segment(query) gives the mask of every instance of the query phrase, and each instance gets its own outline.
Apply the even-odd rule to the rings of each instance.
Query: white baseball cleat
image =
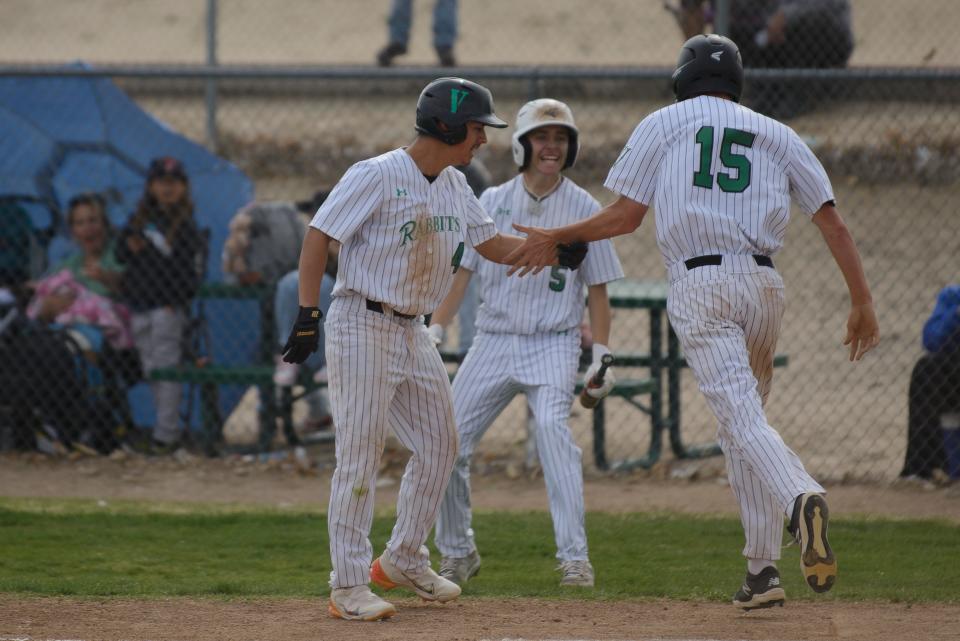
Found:
[[[431,601],[446,602],[456,599],[461,593],[460,586],[440,576],[428,566],[414,571],[402,571],[381,556],[373,564],[370,571],[371,582],[384,589],[392,589],[398,587],[404,587],[413,591],[424,600]]]
[[[396,614],[396,609],[393,605],[374,594],[367,585],[360,585],[349,588],[333,589],[330,595],[328,610],[331,616],[347,620],[375,621],[388,618]]]
[[[462,586],[468,580],[479,573],[481,560],[477,550],[473,550],[465,557],[442,557],[440,567],[440,576]]]
[[[559,585],[570,587],[594,587],[594,571],[591,564],[586,560],[568,560],[561,562],[557,569],[563,574]]]

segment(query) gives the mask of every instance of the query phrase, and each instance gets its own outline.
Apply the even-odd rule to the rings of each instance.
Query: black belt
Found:
[[[684,263],[685,267],[690,270],[700,267],[712,265],[722,265],[723,255],[704,255],[685,260]],[[772,268],[774,267],[772,259],[768,256],[762,255],[753,255],[755,262],[760,266]]]
[[[370,299],[366,299],[366,306],[367,310],[385,314],[384,308],[382,303]],[[403,314],[393,310],[392,315],[402,319],[411,320],[415,319],[418,316],[414,315]]]

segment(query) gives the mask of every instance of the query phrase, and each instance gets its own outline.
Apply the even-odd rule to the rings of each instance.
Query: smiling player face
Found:
[[[546,176],[556,176],[562,171],[568,153],[570,137],[569,130],[565,127],[558,125],[549,125],[532,130],[527,136],[530,147],[531,156],[529,165],[526,171],[532,174],[540,174]]]
[[[487,143],[484,124],[473,121],[467,123],[467,132],[465,140],[453,147],[457,157],[454,163],[456,165],[466,165],[471,161],[475,153],[482,145]]]

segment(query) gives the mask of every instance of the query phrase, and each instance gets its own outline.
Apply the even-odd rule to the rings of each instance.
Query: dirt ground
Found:
[[[696,639],[918,641],[956,640],[960,626],[960,606],[806,601],[743,616],[726,604],[665,601],[498,600],[469,597],[442,607],[399,598],[399,616],[378,625],[330,620],[323,600],[101,599],[45,598],[0,593],[0,640],[291,640]],[[869,377],[849,374],[833,335],[802,343],[812,326],[840,327],[841,318],[822,312],[823,289],[803,286],[804,266],[822,259],[793,252],[778,265],[793,288],[796,313],[783,333],[793,361],[778,379],[778,389],[803,389],[805,401],[799,409],[780,401],[770,412],[818,476],[842,468],[858,476],[893,476],[902,460],[905,386],[922,320],[919,313],[885,316],[886,340]],[[107,501],[150,501],[172,510],[181,503],[325,510],[330,470],[329,446],[312,446],[313,467],[299,470],[295,461],[234,458],[149,461],[140,458],[60,460],[0,454],[0,497],[19,500],[67,497]],[[579,0],[461,2],[459,56],[464,65],[594,64],[599,65],[672,65],[681,38],[658,0],[604,0],[602,10],[586,11]],[[58,0],[56,11],[35,0],[1,0],[0,62],[197,63],[204,60],[203,3],[195,0]],[[369,64],[385,37],[386,1],[287,0],[283,3],[220,0],[219,58],[223,64]],[[901,309],[927,309],[935,288],[956,274],[952,260],[937,258],[918,270],[914,247],[927,247],[929,257],[954,256],[956,246],[936,220],[955,200],[955,187],[912,193],[902,187],[849,184],[837,185],[850,210],[870,212],[876,202],[896,202],[913,215],[895,221],[851,218],[866,256],[871,273],[898,275],[877,283],[878,297]],[[854,0],[855,66],[955,64],[960,41],[953,37],[957,4],[951,0]],[[736,507],[715,458],[699,464],[662,463],[651,470],[613,477],[587,468],[586,503],[590,511],[661,511],[734,515]],[[960,487],[925,484],[831,485],[827,485],[834,515],[900,518],[942,518],[960,524]],[[474,483],[473,507],[480,509],[545,510],[547,504],[542,478],[523,469],[521,456],[483,460]],[[251,99],[237,106],[225,105],[221,126],[227,134],[234,127],[255,138],[260,126],[292,136],[342,136],[343,119],[324,116],[330,105],[319,103],[286,113]],[[876,136],[877,121],[854,108],[794,123],[807,136],[823,139],[840,130],[852,139]],[[618,140],[649,105],[630,105],[630,111],[599,111],[593,122],[582,110],[585,139],[595,145],[602,135]],[[182,100],[171,106],[158,99],[144,104],[191,138],[203,140],[203,103]],[[939,107],[891,106],[894,129],[950,131],[952,121]],[[408,64],[431,64],[429,2],[418,2]],[[685,435],[696,443],[711,439],[714,427],[691,390],[684,387]],[[258,197],[311,193],[317,176],[294,174],[281,180],[258,182]],[[388,457],[377,492],[378,509],[389,513],[395,503],[401,459]],[[636,442],[612,433],[610,451],[623,451]],[[584,420],[573,425],[586,449]],[[497,109],[514,114],[517,105],[504,100]],[[493,138],[490,145],[506,151],[506,138]],[[653,256],[651,232],[640,247]],[[514,411],[508,417],[514,426],[523,412]]]
[[[292,457],[267,461],[237,456],[211,460],[187,455],[181,459],[145,459],[136,455],[117,460],[100,457],[66,461],[30,454],[5,454],[0,457],[0,495],[10,498],[83,498],[108,501],[153,501],[181,503],[208,503],[325,511],[333,462],[329,444],[309,445],[310,469],[300,468]],[[736,515],[736,504],[721,472],[722,460],[714,458],[699,462],[663,462],[652,469],[620,474],[585,471],[585,502],[588,510],[606,512],[669,511],[682,513]],[[898,484],[827,485],[834,515],[894,518],[938,518],[960,523],[960,483],[947,486],[906,482]],[[543,478],[535,471],[526,471],[521,460],[499,458],[481,462],[474,476],[472,505],[479,510],[547,510],[547,501]],[[390,450],[384,455],[376,496],[378,509],[390,512],[395,504],[406,454]]]
[[[299,599],[231,601],[168,599],[147,602],[125,599],[22,598],[0,595],[0,638],[118,641],[133,639],[160,641],[255,641],[281,639],[288,641],[451,641],[545,639],[623,639],[800,640],[901,641],[906,638],[927,641],[954,641],[960,621],[960,607],[894,604],[789,603],[787,607],[742,614],[729,605],[658,600],[638,602],[550,601],[531,599],[464,599],[444,605],[428,604],[407,599],[397,600],[398,615],[382,623],[345,622],[328,618],[323,602]]]
[[[726,604],[660,600],[612,601],[465,598],[440,607],[405,598],[396,600],[399,614],[389,621],[370,625],[329,619],[323,600],[285,599],[218,600],[183,598],[157,600],[48,598],[0,594],[0,639],[146,640],[235,641],[267,639],[409,640],[550,639],[710,639],[899,641],[910,637],[927,641],[954,639],[960,626],[960,605],[916,605],[877,603],[788,603],[786,608],[743,614]],[[86,458],[72,461],[8,454],[0,458],[0,495],[24,499],[68,497],[106,501],[148,501],[170,510],[184,504],[290,509],[325,510],[331,464],[329,444],[309,446],[311,468],[299,467],[293,458],[260,462],[252,457],[231,457],[215,460],[188,457],[167,460]],[[670,511],[701,514],[735,514],[735,502],[713,459],[683,473],[695,480],[671,480],[684,466],[664,463],[651,470],[616,476],[590,472],[584,487],[589,511]],[[828,487],[833,513],[845,516],[859,515],[898,518],[943,518],[960,524],[960,486],[905,484],[889,486],[841,485]],[[524,471],[516,462],[490,461],[475,475],[473,502],[475,509],[545,510],[547,505],[542,477]],[[404,457],[390,453],[383,464],[377,495],[378,510],[389,513],[394,507]]]

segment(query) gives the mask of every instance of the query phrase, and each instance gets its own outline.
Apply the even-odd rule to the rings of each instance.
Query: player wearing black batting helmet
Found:
[[[731,40],[723,36],[713,34],[709,35],[697,35],[686,41],[682,47],[677,66],[672,76],[673,88],[677,103],[698,95],[717,93],[729,95],[735,102],[739,102],[743,87],[743,65],[738,46]]]
[[[466,138],[468,122],[474,121],[496,128],[505,128],[508,124],[495,115],[492,94],[488,89],[479,84],[462,78],[452,77],[443,77],[428,84],[421,93],[417,103],[416,129],[419,133],[434,137],[449,145],[459,144]]]

